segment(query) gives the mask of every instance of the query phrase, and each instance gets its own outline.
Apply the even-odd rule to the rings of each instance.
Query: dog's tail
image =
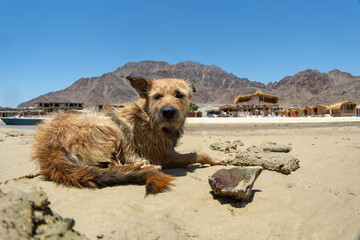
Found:
[[[48,155],[47,160],[37,158],[37,160],[40,164],[40,168],[43,175],[49,180],[68,186],[96,188],[100,188],[109,186],[113,186],[132,183],[135,184],[146,184],[146,194],[150,193],[155,194],[169,190],[169,183],[175,179],[172,176],[164,174],[160,170],[153,166],[143,166],[136,164],[113,166],[106,168],[95,166],[91,166],[80,164],[75,164],[73,161],[65,159],[63,155],[60,151],[55,151]]]

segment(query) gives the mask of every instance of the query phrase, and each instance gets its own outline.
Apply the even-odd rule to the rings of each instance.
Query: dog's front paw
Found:
[[[212,163],[209,164],[212,165],[228,165],[230,163],[231,159],[220,159],[222,160],[218,159],[212,159]]]
[[[220,159],[213,158],[209,155],[205,153],[201,152],[198,152],[197,154],[198,160],[197,158],[197,162],[203,165],[206,164],[208,164],[212,166],[215,165],[227,165],[227,164],[229,161],[229,159],[220,160]]]

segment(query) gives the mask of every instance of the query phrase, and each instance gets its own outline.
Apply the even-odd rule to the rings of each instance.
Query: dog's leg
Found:
[[[226,160],[218,160],[213,158],[209,155],[203,152],[198,152],[183,154],[178,153],[174,151],[173,153],[168,155],[162,162],[162,167],[163,169],[184,167],[193,164],[198,163],[204,165],[204,164],[217,165],[224,165],[226,164]]]

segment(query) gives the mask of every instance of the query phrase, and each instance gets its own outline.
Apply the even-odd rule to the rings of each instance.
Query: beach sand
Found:
[[[63,187],[44,180],[41,176],[29,179],[20,177],[38,172],[35,166],[30,160],[31,146],[35,130],[17,130],[0,128],[0,188],[4,193],[18,188],[27,192],[41,189],[46,192],[51,202],[50,208],[62,216],[75,219],[75,229],[90,239],[95,239],[100,236],[104,239],[327,239],[358,239],[360,228],[360,122],[313,122],[303,125],[293,122],[280,122],[254,123],[239,124],[218,120],[210,120],[189,119],[185,128],[185,132],[177,149],[182,152],[203,151],[217,158],[226,158],[230,155],[209,149],[209,144],[216,142],[240,140],[245,144],[241,149],[269,141],[281,144],[291,144],[292,148],[291,154],[300,160],[300,168],[288,176],[272,171],[264,170],[255,182],[251,199],[245,207],[232,200],[214,196],[208,182],[208,177],[220,168],[230,168],[234,166],[207,166],[193,165],[183,169],[176,169],[165,171],[177,177],[170,192],[145,197],[145,186],[127,185],[94,190]]]

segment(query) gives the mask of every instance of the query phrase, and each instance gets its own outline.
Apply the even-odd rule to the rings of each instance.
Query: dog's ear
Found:
[[[193,92],[197,92],[196,91],[195,87],[193,83],[190,83],[189,85]]]
[[[135,77],[127,76],[126,79],[130,81],[131,86],[135,89],[141,98],[147,98],[147,97],[152,85],[152,81],[144,78],[139,77]]]

